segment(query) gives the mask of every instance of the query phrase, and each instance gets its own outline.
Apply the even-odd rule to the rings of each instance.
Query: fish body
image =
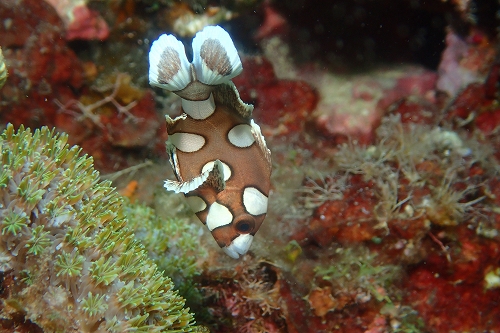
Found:
[[[167,152],[177,180],[166,180],[165,187],[169,190],[185,194],[187,201],[202,223],[206,225],[221,248],[231,257],[237,258],[247,252],[257,231],[265,218],[270,187],[271,161],[270,154],[259,127],[251,118],[253,106],[243,103],[237,90],[230,80],[241,72],[242,68],[240,59],[228,34],[221,27],[208,27],[194,37],[193,44],[193,62],[189,63],[186,58],[182,44],[171,35],[163,35],[153,43],[150,54],[150,83],[172,91],[182,97],[183,114],[173,120],[167,116],[167,131],[169,135],[167,143]]]

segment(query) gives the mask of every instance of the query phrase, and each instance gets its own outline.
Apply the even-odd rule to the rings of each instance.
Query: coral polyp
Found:
[[[126,226],[127,220],[124,216],[122,199],[108,182],[101,182],[97,171],[93,169],[92,158],[80,155],[80,148],[67,146],[68,135],[58,134],[46,127],[33,132],[22,127],[16,132],[10,123],[0,137],[1,158],[0,177],[0,223],[1,227],[0,244],[0,273],[3,277],[5,300],[2,317],[7,318],[22,315],[45,331],[86,332],[148,332],[159,331],[192,332],[197,330],[192,314],[184,306],[184,299],[177,294],[170,279],[164,276],[147,256],[144,248]]]

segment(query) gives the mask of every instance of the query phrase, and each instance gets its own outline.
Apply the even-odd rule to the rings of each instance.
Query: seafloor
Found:
[[[129,224],[149,255],[173,281],[203,332],[407,332],[500,332],[500,119],[499,2],[491,0],[302,0],[298,1],[272,0],[183,1],[165,0],[0,0],[0,45],[9,75],[0,93],[0,130],[11,124],[35,129],[46,126],[68,134],[70,144],[79,145],[93,160],[103,179],[110,179],[126,201]],[[254,119],[261,127],[272,154],[272,184],[268,214],[247,255],[236,261],[223,253],[180,196],[163,190],[163,180],[174,178],[165,149],[167,136],[164,115],[180,114],[180,97],[148,85],[148,54],[151,44],[161,33],[173,33],[189,48],[193,35],[207,25],[219,24],[230,33],[242,60],[244,72],[233,80],[244,102],[255,104]],[[3,262],[1,273],[0,332],[49,332],[42,314],[31,315],[23,289],[28,280]],[[72,307],[62,308],[50,297],[43,297],[42,307],[72,314]],[[107,319],[92,312],[96,326],[86,326],[86,331],[97,331]],[[4,227],[0,236],[3,257],[8,233]],[[0,223],[5,226],[6,216],[0,213]]]

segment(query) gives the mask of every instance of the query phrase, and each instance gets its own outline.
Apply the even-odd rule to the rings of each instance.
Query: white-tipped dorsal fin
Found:
[[[242,70],[242,64],[236,49],[231,38],[227,32],[219,26],[207,26],[202,31],[197,33],[192,42],[193,52],[193,62],[198,80],[203,83],[209,85],[216,85],[227,82],[231,79],[240,74]]]
[[[191,65],[187,59],[185,51],[184,45],[172,35],[163,34],[153,43],[149,53],[149,61],[150,65],[149,72],[149,84],[171,91],[176,91],[184,89],[191,82]]]
[[[251,119],[250,124],[250,125],[252,129],[252,133],[258,145],[262,151],[270,168],[272,163],[271,160],[271,153],[267,146],[264,136],[263,136],[259,125],[255,123],[253,119]]]

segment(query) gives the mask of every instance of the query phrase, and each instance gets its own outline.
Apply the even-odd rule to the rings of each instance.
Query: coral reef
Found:
[[[0,29],[0,37],[6,62],[9,70],[9,81],[0,92],[0,105],[2,109],[2,119],[4,123],[10,122],[17,126],[21,124],[32,127],[38,127],[42,124],[52,125],[57,109],[53,99],[75,98],[75,91],[83,86],[82,66],[74,51],[69,48],[62,37],[63,32],[62,23],[53,9],[43,1],[22,1],[14,5],[12,2],[0,2],[0,16],[6,23]]]
[[[101,17],[97,11],[88,8],[85,0],[44,0],[54,8],[63,22],[66,29],[65,37],[67,40],[80,39],[93,40],[91,39],[105,40],[109,35],[109,28],[105,20]]]
[[[23,125],[36,128],[42,125],[55,126],[60,130],[71,133],[70,139],[72,144],[79,144],[88,153],[93,155],[96,166],[101,170],[113,171],[118,168],[129,166],[129,159],[122,157],[122,151],[127,149],[137,155],[144,154],[157,149],[160,155],[164,152],[164,148],[159,146],[163,143],[161,122],[155,109],[152,91],[138,86],[130,72],[122,72],[115,62],[96,65],[95,60],[100,60],[99,56],[86,57],[77,57],[76,52],[64,38],[66,31],[63,23],[54,9],[44,1],[23,0],[14,6],[9,2],[0,3],[0,19],[5,20],[6,24],[0,27],[0,34],[6,63],[9,69],[9,82],[0,93],[1,118],[4,123],[10,122],[16,126]],[[118,58],[127,62],[124,70],[130,69],[140,61],[132,61],[133,57],[141,49],[134,49],[123,57],[124,52],[114,46],[105,56],[112,54],[114,59]],[[146,148],[139,151],[137,147]]]
[[[120,73],[111,78],[112,83],[103,83],[99,88],[78,100],[72,99],[63,103],[56,99],[55,103],[59,106],[58,115],[55,121],[58,128],[63,129],[72,129],[78,137],[74,139],[80,141],[85,149],[88,143],[85,139],[91,136],[97,137],[101,145],[106,144],[118,147],[140,147],[147,146],[155,137],[160,126],[159,116],[154,112],[152,97],[149,92],[139,89],[132,84],[130,75]]]
[[[207,255],[206,250],[200,246],[200,236],[204,230],[198,225],[192,224],[185,218],[177,216],[172,216],[165,218],[159,217],[155,209],[139,204],[134,204],[128,203],[125,207],[125,214],[129,220],[128,226],[133,230],[137,238],[141,240],[145,248],[148,252],[148,256],[153,259],[161,271],[171,278],[178,287],[200,273],[199,262],[203,260]]]
[[[112,231],[133,238],[122,226],[126,223],[142,243],[135,254],[147,263],[138,274],[143,277],[154,263],[168,274],[198,321],[216,332],[335,332],[344,333],[405,332],[497,332],[500,325],[500,180],[498,176],[500,153],[500,81],[498,0],[329,1],[233,0],[223,2],[156,0],[91,1],[83,0],[0,0],[0,41],[8,78],[0,92],[0,123],[35,128],[46,126],[69,133],[68,141],[93,156],[95,168],[107,175],[130,201],[105,203],[117,216],[91,218],[86,237]],[[174,34],[182,40],[215,21],[232,35],[245,71],[234,80],[243,101],[255,104],[255,115],[274,157],[268,216],[249,252],[236,263],[221,255],[207,232],[201,233],[193,212],[176,197],[160,193],[163,180],[172,178],[165,151],[167,136],[163,115],[178,116],[181,103],[176,95],[148,87],[147,56],[153,40],[163,33]],[[18,177],[0,191],[13,194],[20,206],[6,206],[2,195],[1,222],[6,221],[5,209],[26,206],[24,197],[42,198],[16,222],[10,214],[2,229],[2,314],[0,331],[36,332],[49,331],[51,317],[38,316],[48,301],[61,313],[71,304],[70,330],[79,327],[73,321],[76,316],[90,316],[97,329],[101,312],[109,314],[119,303],[100,298],[112,288],[121,288],[122,275],[112,282],[101,281],[94,292],[96,268],[84,257],[120,249],[89,249],[87,237],[77,246],[67,246],[67,239],[56,232],[68,233],[67,224],[83,216],[73,213],[53,221],[39,211],[55,198],[52,190],[71,169],[61,170],[45,188],[51,192],[18,192],[17,187],[26,185]],[[72,193],[60,212],[88,211],[81,204],[91,196],[117,198],[93,177],[81,199]],[[68,163],[43,158],[39,164],[26,165],[20,172],[38,180],[38,165],[57,171]],[[64,262],[76,263],[78,269],[61,272]],[[105,253],[103,270],[118,257]],[[38,259],[52,258],[33,270]],[[86,276],[78,285],[76,273]],[[192,323],[192,316],[183,312],[187,322]],[[31,162],[40,155],[22,157]],[[108,219],[98,231],[99,219]],[[4,133],[1,151],[7,147]]]
[[[351,142],[343,144],[331,157],[332,164],[322,165],[315,162],[316,168],[306,168],[311,160],[306,155],[303,160],[296,155],[289,163],[280,158],[281,168],[293,163],[285,172],[286,178],[295,177],[294,169],[303,162],[306,174],[317,176],[305,177],[301,188],[297,191],[295,205],[280,203],[286,210],[277,212],[276,219],[295,242],[294,247],[276,235],[271,243],[265,244],[268,252],[284,251],[272,259],[280,258],[281,296],[287,305],[285,313],[288,331],[327,331],[356,332],[375,331],[442,332],[479,329],[485,330],[497,328],[498,309],[494,304],[500,290],[495,285],[499,256],[498,198],[496,192],[498,164],[489,145],[481,140],[481,135],[422,123],[402,122],[400,113],[384,116],[373,141],[368,147]],[[451,304],[459,300],[472,316],[447,321],[442,318],[454,318]],[[290,190],[280,188],[281,179],[275,178],[276,190],[284,195]],[[414,111],[414,120],[426,119]]]
[[[33,133],[22,127],[16,132],[10,123],[0,138],[2,165],[0,171],[0,219],[2,228],[0,243],[2,256],[0,264],[3,277],[3,302],[2,317],[13,320],[19,312],[24,314],[25,320],[33,322],[45,331],[88,332],[120,332],[129,331],[146,332],[166,330],[180,332],[195,331],[192,314],[183,308],[184,301],[173,288],[173,284],[146,255],[146,250],[135,238],[124,216],[122,199],[107,182],[99,182],[99,173],[92,168],[92,159],[86,156],[79,156],[81,149],[75,146],[71,148],[67,145],[67,136],[57,134],[45,127]]]
[[[438,68],[439,78],[436,85],[437,89],[446,93],[450,96],[455,96],[464,88],[472,83],[484,81],[495,58],[495,52],[494,48],[486,35],[480,31],[475,30],[471,32],[467,38],[463,38],[451,29],[447,32],[446,41],[446,47],[442,54],[441,61]]]
[[[372,326],[377,326],[380,330],[387,331],[418,332],[424,328],[423,322],[416,311],[407,305],[402,305],[399,301],[403,295],[398,286],[397,280],[402,274],[400,266],[385,264],[377,260],[377,256],[365,247],[344,249],[338,248],[332,258],[335,264],[324,267],[320,266],[315,268],[315,282],[317,286],[310,291],[306,298],[315,315],[319,317],[325,317],[328,312],[340,311],[355,304],[361,308],[372,303],[375,308],[381,306],[379,314],[374,317],[372,322],[367,324],[369,331]]]
[[[265,57],[248,57],[242,59],[243,65],[245,69],[242,74],[232,80],[239,87],[241,98],[246,101],[250,101],[255,107],[253,114],[257,121],[266,124],[269,135],[289,135],[299,133],[303,131],[310,115],[315,108],[318,100],[317,94],[310,85],[303,81],[278,79],[270,62]]]
[[[402,290],[392,294],[374,283],[381,278],[373,275],[370,286],[378,290],[378,295],[370,291],[371,296],[390,304],[383,296],[400,295],[395,298],[405,300],[397,306],[410,307],[417,311],[431,330],[441,332],[460,329],[490,329],[499,324],[494,318],[498,314],[491,302],[497,297],[498,287],[483,292],[483,283],[494,276],[494,268],[499,257],[499,226],[496,212],[497,198],[495,194],[498,166],[490,147],[477,136],[438,127],[401,121],[399,113],[383,118],[373,145],[363,147],[356,144],[343,144],[333,156],[337,171],[321,178],[306,179],[299,197],[299,206],[307,210],[303,215],[313,214],[292,237],[299,241],[306,256],[313,256],[318,246],[325,249],[341,245],[348,248],[362,244],[383,255],[377,264],[363,264],[368,268],[383,271],[384,263],[397,263],[409,269]],[[343,278],[355,274],[356,270],[350,267],[343,271],[340,259],[331,259],[337,262],[332,271],[318,268],[318,274],[336,283],[332,286],[323,282],[309,293],[309,301],[316,314],[331,319],[330,311],[338,311],[354,300],[348,290],[356,290],[355,296],[360,297],[361,284],[355,288],[341,285]],[[439,313],[434,312],[435,304],[447,303],[452,293],[462,296],[463,307],[480,308],[473,317],[448,323],[434,323],[435,318],[452,316],[447,305],[436,305],[444,310]],[[445,288],[446,281],[461,281],[453,287]],[[468,298],[468,290],[479,290],[476,294],[481,296]],[[436,301],[429,300],[426,296],[431,292],[436,293]],[[431,272],[438,275],[429,280]]]
[[[392,68],[385,68],[361,74],[354,74],[347,77],[344,75],[324,73],[313,70],[306,74],[306,79],[309,83],[318,87],[320,97],[320,101],[315,111],[315,128],[325,136],[337,144],[347,142],[349,137],[354,137],[360,142],[366,144],[372,141],[381,118],[389,106],[403,98],[416,95],[420,99],[433,101],[433,91],[437,77],[435,73],[421,67],[403,65]],[[363,121],[359,121],[361,117]]]
[[[210,275],[210,279],[201,280],[201,290],[204,296],[202,307],[208,307],[213,319],[209,320],[208,324],[213,327],[214,332],[234,332],[235,328],[240,332],[287,332],[285,307],[280,295],[280,279],[278,275],[279,270],[271,264],[264,262],[257,262],[250,260],[244,260],[232,269],[220,268],[213,270]]]
[[[215,7],[211,6],[207,7],[203,6],[203,13],[196,13],[187,3],[175,3],[170,9],[168,13],[168,22],[175,34],[184,37],[193,37],[197,32],[202,30],[205,27],[211,25],[216,25],[221,22],[230,20],[235,15],[231,11],[224,7]]]

